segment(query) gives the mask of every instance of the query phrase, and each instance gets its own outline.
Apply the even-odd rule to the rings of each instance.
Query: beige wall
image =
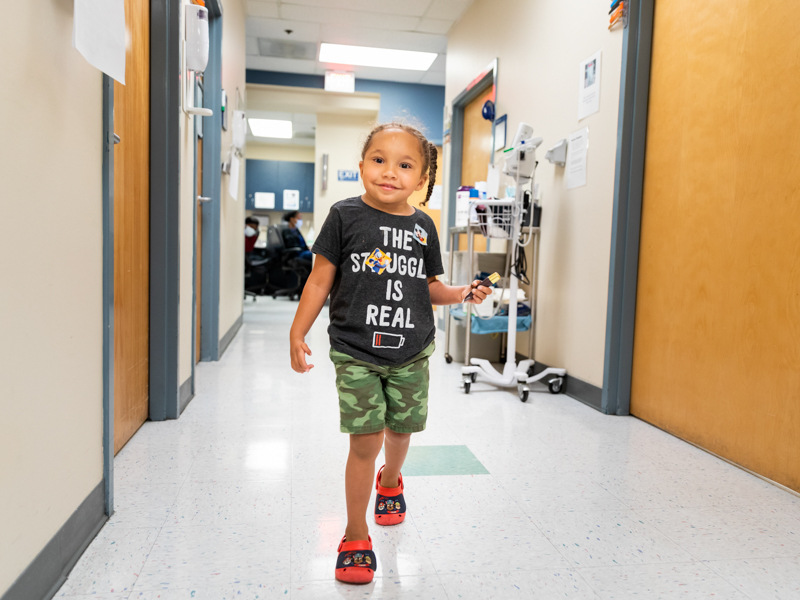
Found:
[[[622,38],[621,28],[607,31],[607,5],[590,0],[476,0],[451,30],[448,38],[446,100],[448,105],[495,58],[499,58],[498,115],[508,114],[508,135],[511,140],[520,121],[528,122],[545,141],[540,148],[537,181],[541,187],[543,208],[536,359],[553,366],[565,367],[570,374],[598,386],[602,385],[615,159]],[[544,160],[545,150],[581,127],[589,126],[589,144],[587,186],[567,191],[563,169]],[[578,64],[598,50],[602,50],[600,111],[578,122]],[[528,335],[520,334],[517,351],[527,353]]]
[[[314,220],[315,228],[318,234],[332,205],[339,200],[362,194],[364,190],[361,182],[341,182],[337,180],[337,170],[342,169],[358,169],[362,145],[377,119],[377,112],[369,116],[352,116],[321,114],[317,116]],[[322,190],[322,155],[329,154],[328,165],[328,184],[326,192]]]
[[[72,1],[15,2],[0,23],[0,75],[5,93],[0,96],[0,109],[5,116],[0,127],[0,180],[2,184],[3,213],[0,228],[0,390],[0,597],[10,586],[102,479],[102,76],[72,48]]]
[[[287,161],[313,163],[315,162],[315,146],[310,146],[290,145],[264,144],[252,142],[247,142],[246,154],[248,159]]]
[[[220,340],[226,334],[242,313],[243,305],[244,273],[245,170],[245,162],[242,158],[241,163],[238,197],[233,199],[229,193],[229,175],[222,175],[220,238],[220,283],[219,332]],[[245,70],[245,10],[241,0],[224,0],[223,6],[222,59],[222,88],[228,92],[228,108],[232,113],[237,107],[237,92],[244,102],[246,93]],[[223,132],[221,141],[222,161],[226,157],[232,141],[232,127]],[[238,108],[245,110],[243,102]]]

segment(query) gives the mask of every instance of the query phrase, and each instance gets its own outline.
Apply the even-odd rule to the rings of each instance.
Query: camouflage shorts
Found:
[[[406,363],[399,366],[381,366],[358,360],[346,354],[331,349],[330,356],[336,371],[336,382],[340,407],[340,428],[343,433],[362,434],[380,432],[386,427],[398,433],[412,433],[424,430],[427,416],[429,375],[428,364],[435,347],[433,341],[429,346]]]

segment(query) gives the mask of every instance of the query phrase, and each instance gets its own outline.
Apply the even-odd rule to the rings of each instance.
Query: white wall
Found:
[[[102,76],[71,47],[73,4],[68,0],[8,4],[0,24],[0,77],[3,82],[0,156],[3,208],[0,231],[0,414],[0,594],[4,593],[102,479]]]
[[[536,359],[552,366],[565,367],[571,375],[598,386],[602,386],[613,195],[622,38],[621,28],[608,32],[607,4],[589,0],[476,0],[448,34],[446,101],[451,107],[453,99],[495,58],[499,58],[497,115],[508,114],[508,134],[512,138],[520,121],[529,122],[544,140],[539,153],[537,176],[543,195],[543,206]],[[589,126],[589,144],[587,186],[567,191],[563,170],[544,160],[544,150],[582,127]],[[602,50],[600,111],[578,122],[578,64],[598,50]],[[528,335],[520,334],[517,351],[527,354]],[[448,144],[446,164],[450,164]]]
[[[245,162],[242,158],[237,198],[232,198],[229,193],[229,175],[222,175],[220,238],[220,281],[219,334],[221,340],[241,315],[243,307],[244,273],[245,170]],[[245,38],[245,10],[241,0],[224,0],[223,5],[222,63],[222,88],[227,91],[228,109],[232,112],[237,106],[237,90],[243,101],[246,101],[245,61],[246,57]],[[232,127],[222,132],[221,147],[221,160],[225,159],[232,140]]]
[[[316,231],[319,232],[332,205],[341,200],[361,194],[365,191],[361,182],[341,182],[337,180],[337,170],[342,169],[358,169],[362,146],[378,117],[377,112],[369,116],[353,116],[322,114],[317,116],[314,221]],[[322,190],[322,155],[329,154],[328,165],[328,184],[326,192]]]

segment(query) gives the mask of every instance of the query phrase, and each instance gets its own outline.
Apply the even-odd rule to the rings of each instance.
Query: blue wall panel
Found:
[[[442,145],[443,133],[443,112],[445,100],[445,90],[444,86],[403,83],[356,78],[354,89],[358,92],[378,93],[381,95],[379,121],[385,122],[398,118],[415,121],[421,124],[428,139],[436,145]],[[324,89],[324,76],[264,71],[248,69],[246,77],[247,83],[263,84]]]
[[[247,159],[246,164],[246,209],[255,211],[254,202],[254,193],[259,192],[271,192],[275,194],[275,210],[283,210],[283,191],[287,189],[300,190],[300,212],[313,212],[314,200],[314,163]]]

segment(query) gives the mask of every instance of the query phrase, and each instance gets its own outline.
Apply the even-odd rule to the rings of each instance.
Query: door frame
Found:
[[[219,0],[207,0],[206,5],[209,11],[209,60],[204,76],[203,107],[212,109],[213,113],[203,124],[203,196],[210,197],[212,201],[202,203],[203,228],[202,233],[202,252],[203,256],[201,290],[201,303],[202,307],[200,341],[200,361],[219,361],[220,237],[221,207],[221,146],[222,124],[221,106],[222,86],[222,8]],[[196,270],[196,255],[193,261]],[[192,375],[194,381],[194,365]]]
[[[638,0],[628,4],[628,23],[623,32],[623,38],[615,181],[613,208],[603,385],[601,411],[607,414],[628,415],[630,407],[634,335],[646,142],[654,11],[655,0]]]
[[[103,133],[102,204],[102,226],[103,248],[102,268],[103,286],[103,428],[103,469],[105,513],[109,516],[113,515],[114,483],[114,150],[113,113],[114,107],[114,79],[103,73],[103,107],[102,111]]]
[[[496,57],[491,63],[456,96],[452,103],[450,134],[450,168],[448,182],[448,194],[447,227],[445,233],[446,243],[445,250],[450,251],[450,240],[449,229],[455,226],[456,200],[456,193],[461,184],[462,166],[462,154],[464,131],[464,108],[482,93],[483,93],[490,83],[494,90],[494,102],[497,103],[498,71],[499,61]],[[492,150],[488,161],[493,164],[494,160],[494,131],[495,125],[493,121],[492,128]]]
[[[151,0],[150,97],[150,345],[150,419],[154,421],[179,418],[179,375],[178,371],[180,250],[180,152],[181,56],[180,21],[182,0]]]

